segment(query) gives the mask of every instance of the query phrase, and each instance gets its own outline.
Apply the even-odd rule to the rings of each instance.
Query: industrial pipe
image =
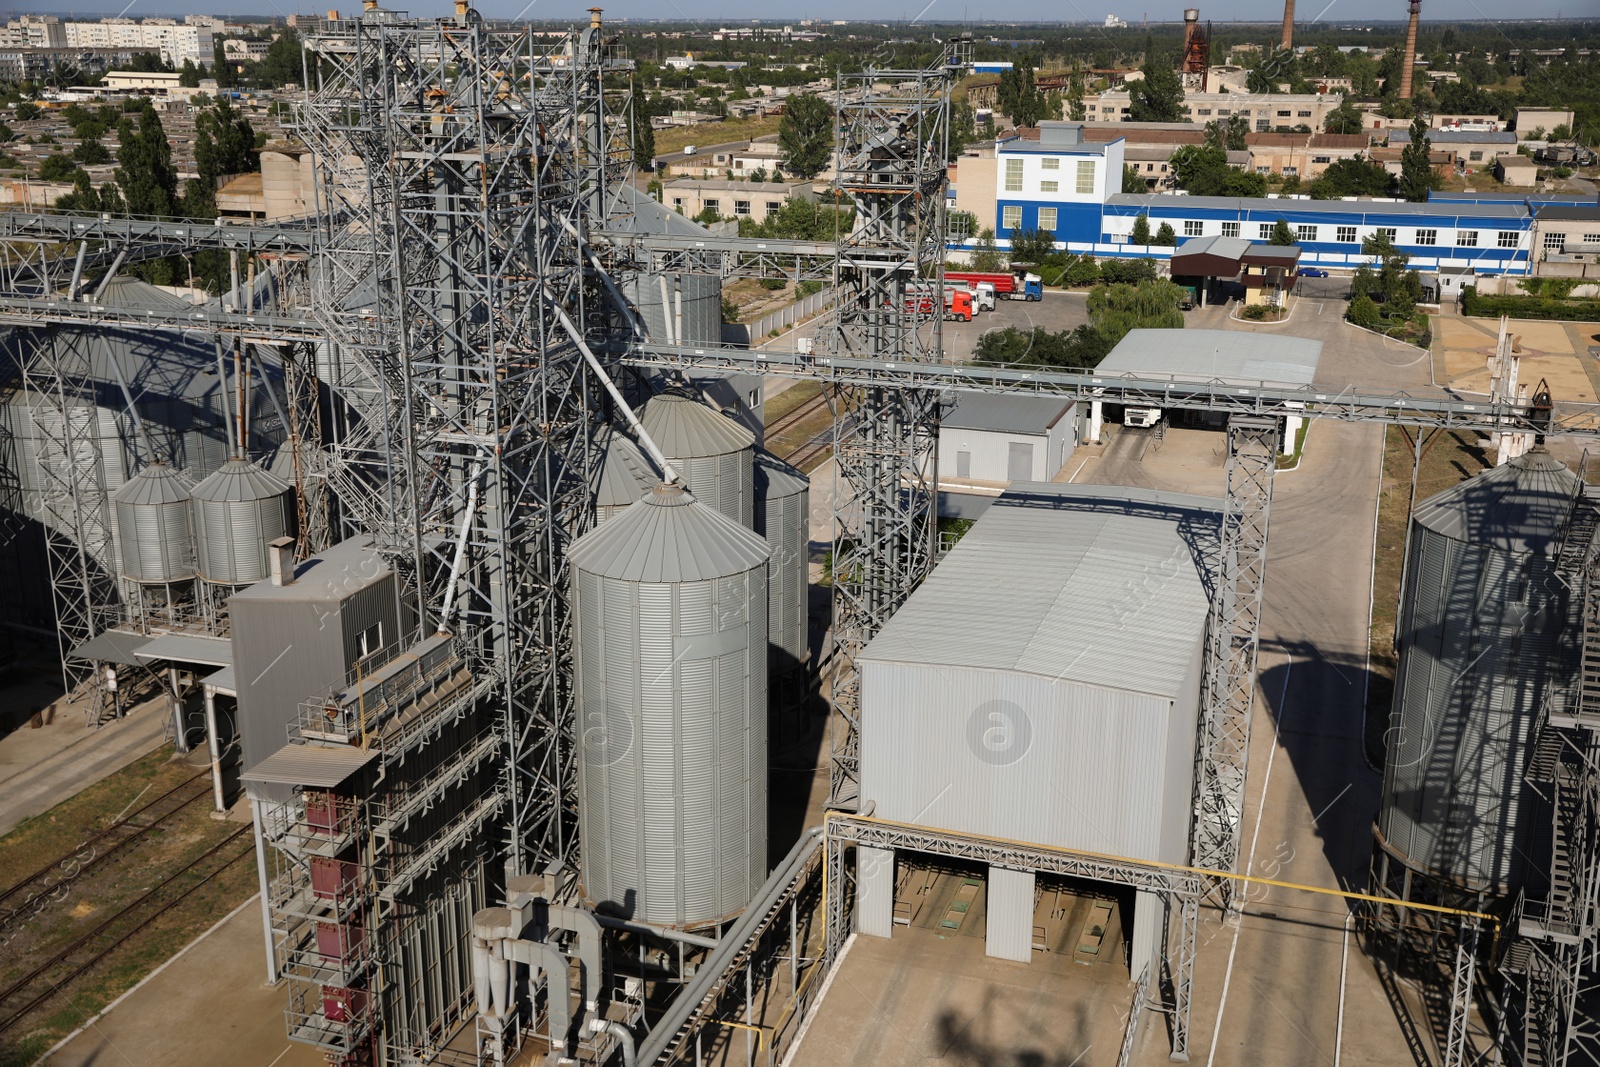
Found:
[[[484,465],[483,460],[475,463],[469,478],[468,495],[459,530],[446,589],[446,593],[438,624],[441,631],[448,631],[460,577],[464,566],[468,536],[472,519],[476,509],[479,493],[479,484]]]
[[[570,985],[570,961],[555,944],[517,939],[508,939],[501,942],[498,947],[504,958],[511,962],[521,963],[544,971],[547,977],[547,1007],[550,1023],[551,1042],[560,1041],[564,1047],[570,1038],[572,1025],[571,1006],[568,996]]]
[[[609,1021],[597,1017],[590,1020],[589,1027],[591,1033],[596,1034],[604,1032],[609,1033],[617,1039],[621,1048],[623,1057],[623,1067],[635,1067],[637,1060],[637,1049],[633,1034],[625,1025],[617,1021]]]
[[[678,336],[674,331],[674,322],[671,313],[671,302],[668,283],[665,274],[659,274],[657,278],[662,301],[663,315],[663,329],[667,336],[667,343],[675,346],[681,344]]]
[[[215,810],[220,813],[226,811],[221,765],[221,748],[219,739],[215,704],[216,689],[207,684],[204,688],[204,701],[208,746],[210,758]]]
[[[118,251],[105,275],[99,281],[96,288],[89,299],[91,303],[97,303],[101,298],[111,283],[116,277],[127,255],[128,246],[124,245]]]
[[[721,942],[717,939],[635,920],[626,920],[598,913],[595,917],[600,926],[609,929],[650,934],[664,939],[709,949],[716,949]]]

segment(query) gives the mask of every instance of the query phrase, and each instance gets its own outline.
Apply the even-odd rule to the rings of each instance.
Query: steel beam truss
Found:
[[[935,363],[942,359],[944,220],[951,76],[963,60],[957,55],[931,69],[907,71],[868,70],[837,76],[836,197],[854,207],[854,229],[839,242],[833,281],[839,300],[822,342],[826,352],[898,365]],[[940,402],[938,395],[885,382],[862,386],[841,383],[830,396],[834,419],[833,663],[830,789],[833,806],[851,808],[859,799],[859,680],[854,659],[932,568],[937,553],[937,443]]]
[[[611,56],[597,25],[575,37],[547,39],[525,30],[491,31],[471,11],[453,21],[399,22],[387,16],[340,23],[310,42],[320,80],[305,105],[300,131],[318,159],[319,201],[348,222],[329,235],[318,259],[318,313],[342,357],[332,387],[352,409],[328,454],[328,477],[354,528],[370,533],[393,557],[419,603],[419,631],[445,627],[464,635],[476,672],[496,678],[494,703],[506,744],[502,788],[507,798],[506,869],[531,871],[559,858],[575,869],[575,796],[565,548],[587,523],[591,431],[599,395],[572,330],[593,315],[584,254],[585,227],[605,184],[626,178],[607,128],[602,79],[626,64]]]
[[[1245,798],[1249,743],[1264,588],[1271,493],[1281,431],[1276,419],[1237,415],[1230,418],[1228,429],[1227,488],[1220,542],[1219,578],[1211,599],[1207,651],[1207,683],[1203,691],[1196,768],[1195,812],[1191,830],[1191,864],[1206,869],[1232,871],[1236,869]],[[1225,899],[1231,891],[1231,882],[1217,886]]]

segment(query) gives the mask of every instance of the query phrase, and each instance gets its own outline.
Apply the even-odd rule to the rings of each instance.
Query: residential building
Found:
[[[759,222],[781,208],[787,199],[795,197],[814,201],[816,196],[809,183],[754,182],[713,179],[680,178],[666,182],[663,189],[663,204],[691,219],[709,209],[725,219],[751,218]]]
[[[1368,158],[1382,165],[1389,174],[1398,177],[1402,170],[1401,162],[1404,149],[1403,146],[1375,146],[1368,150]],[[1460,161],[1454,151],[1440,149],[1430,145],[1429,158],[1430,165],[1435,173],[1442,178],[1449,178],[1453,175]]]
[[[1316,131],[1324,128],[1328,113],[1338,108],[1344,98],[1339,94],[1254,94],[1226,92],[1187,93],[1182,104],[1189,121],[1204,123],[1217,119],[1240,117],[1250,122],[1252,130],[1262,131],[1303,126]],[[1086,118],[1091,120],[1126,121],[1130,119],[1130,94],[1124,90],[1109,90],[1085,99]]]
[[[115,48],[158,53],[165,61],[179,67],[186,60],[208,67],[215,59],[211,25],[180,24],[170,19],[147,19],[140,22],[124,18],[108,19],[97,22],[69,22],[64,24],[66,46],[76,48]]]
[[[1574,113],[1569,110],[1563,110],[1543,108],[1518,108],[1515,112],[1513,126],[1518,136],[1525,139],[1536,129],[1543,129],[1547,134],[1560,126],[1572,127],[1574,120]]]
[[[1363,158],[1370,147],[1369,139],[1365,134],[1291,133],[1264,132],[1248,134],[1246,140],[1250,157],[1250,166],[1255,173],[1300,177],[1303,181],[1317,178],[1336,160]]]
[[[39,48],[66,48],[68,43],[65,27],[57,15],[23,15],[8,22],[6,26],[6,45],[14,47]]]
[[[1429,130],[1428,139],[1430,149],[1454,152],[1464,165],[1470,168],[1491,165],[1497,155],[1515,151],[1517,137],[1513,132],[1457,129]],[[1390,148],[1410,144],[1410,129],[1390,131],[1388,142]]]
[[[257,40],[230,39],[223,42],[223,57],[230,62],[257,62],[265,58],[270,48],[270,42]]]

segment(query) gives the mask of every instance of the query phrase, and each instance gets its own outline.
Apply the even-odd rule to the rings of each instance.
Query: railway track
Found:
[[[71,985],[142,930],[254,851],[250,825],[240,827],[63,947],[55,949],[50,956],[25,975],[0,990],[0,1034],[4,1034],[52,998],[70,992]]]
[[[4,944],[21,925],[54,902],[64,900],[75,882],[133,845],[202,798],[210,797],[209,771],[202,771],[119,818],[109,826],[86,839],[73,849],[0,891],[0,944]]]
[[[767,424],[764,428],[764,436],[770,440],[780,435],[826,407],[826,398],[820,391],[818,395],[801,404],[774,422]]]

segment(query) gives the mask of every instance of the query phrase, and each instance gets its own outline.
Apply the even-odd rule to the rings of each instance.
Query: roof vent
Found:
[[[1080,124],[1055,121],[1044,121],[1039,124],[1041,147],[1060,147],[1080,145],[1083,143],[1083,128]]]

